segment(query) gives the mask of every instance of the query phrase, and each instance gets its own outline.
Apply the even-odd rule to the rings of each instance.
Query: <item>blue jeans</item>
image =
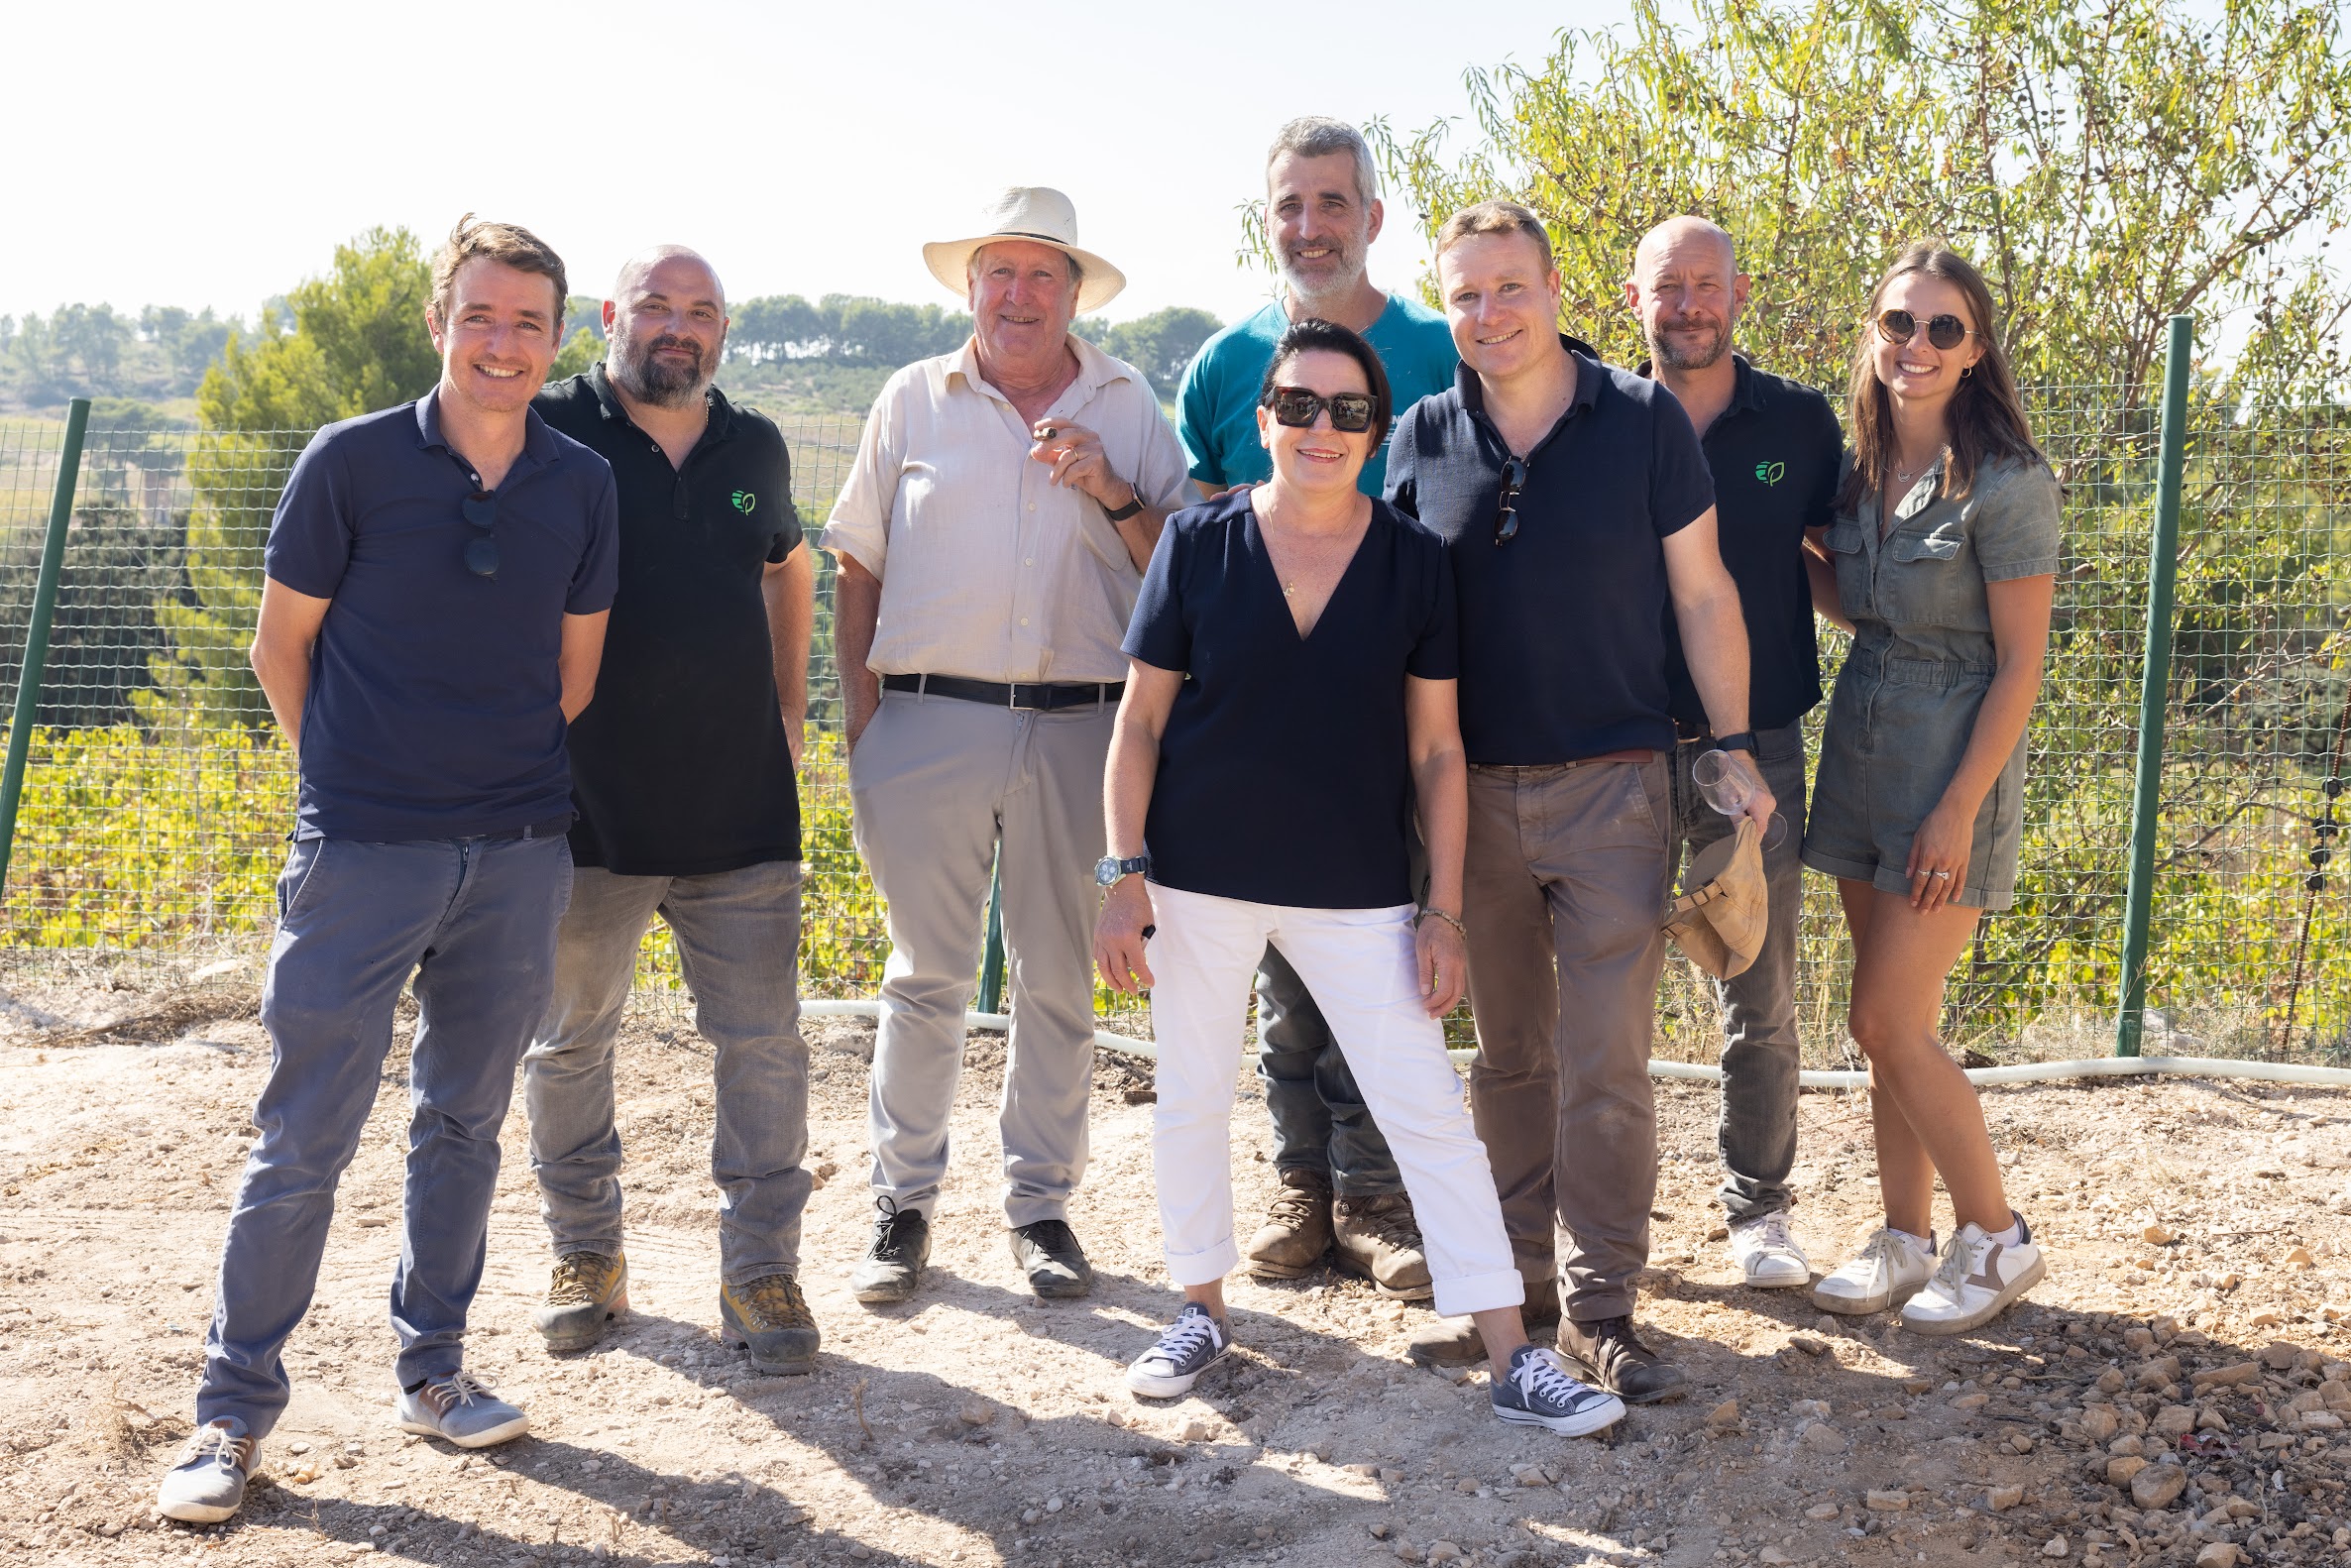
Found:
[[[799,862],[778,861],[697,876],[626,876],[598,867],[579,867],[558,937],[554,996],[522,1066],[533,1167],[554,1254],[622,1252],[621,1145],[616,1124],[613,1059],[641,938],[657,912],[671,930],[696,1007],[696,1027],[713,1048],[716,1120],[711,1172],[721,1193],[720,1240],[723,1275],[732,1285],[797,1268],[802,1217],[813,1183],[807,1169],[808,1050],[798,1031],[797,964],[802,879]]]
[[[390,843],[318,839],[295,842],[277,885],[280,913],[260,1014],[274,1044],[273,1065],[253,1115],[259,1129],[232,1209],[196,1406],[198,1423],[232,1418],[257,1438],[273,1428],[290,1394],[280,1353],[312,1299],[340,1176],[355,1153],[376,1099],[399,991],[413,973],[418,1016],[412,1044],[402,1244],[391,1290],[391,1320],[399,1343],[395,1378],[404,1389],[460,1371],[465,1318],[484,1267],[487,1222],[501,1157],[498,1142],[519,1058],[545,1008],[553,972],[554,935],[571,888],[571,857],[562,833],[518,837]]]
[[[1373,1120],[1350,1067],[1310,992],[1286,958],[1270,945],[1262,956],[1257,982],[1260,1049],[1258,1067],[1275,1136],[1276,1169],[1326,1173],[1338,1194],[1355,1198],[1404,1192],[1403,1180],[1386,1139]]]
[[[1758,768],[1788,826],[1781,843],[1763,853],[1768,915],[1766,940],[1754,962],[1738,976],[1716,984],[1726,1032],[1718,1141],[1726,1172],[1720,1194],[1731,1220],[1740,1220],[1787,1209],[1792,1201],[1786,1183],[1795,1159],[1801,1047],[1795,1019],[1795,972],[1803,892],[1802,849],[1806,824],[1805,754],[1800,725],[1756,731]],[[1731,832],[1732,820],[1710,809],[1691,778],[1691,767],[1709,742],[1685,741],[1676,748],[1672,788],[1683,847],[1689,856]]]

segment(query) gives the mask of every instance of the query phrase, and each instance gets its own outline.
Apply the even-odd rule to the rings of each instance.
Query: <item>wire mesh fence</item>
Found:
[[[277,491],[310,432],[90,431],[85,444],[0,927],[0,946],[197,961],[266,939],[292,802],[292,770],[245,660]],[[2339,407],[2254,410],[2205,402],[2191,412],[2150,968],[2149,1053],[2252,1055],[2320,1062],[2351,1061],[2351,907],[2326,865],[2351,698],[2341,561],[2351,527],[2351,412]],[[1948,1026],[1956,1041],[2003,1058],[2099,1054],[2108,1047],[2119,976],[2158,421],[2107,387],[2029,391],[2039,432],[2066,482],[2066,543],[2047,683],[2033,729],[2017,907],[1987,921],[1953,980]],[[822,554],[802,794],[807,879],[802,973],[809,996],[871,996],[888,953],[882,907],[854,851],[830,616],[832,565]],[[62,437],[59,422],[0,421],[0,706],[13,702]],[[1800,1025],[1813,1064],[1842,1058],[1847,950],[1833,883],[1809,877],[1799,973]],[[858,439],[852,416],[782,416],[793,459],[794,502],[812,534],[830,509]],[[1661,995],[1659,1055],[1707,1061],[1720,1046],[1713,992],[1676,958]],[[641,958],[640,1000],[666,1009],[685,1005],[667,934],[656,927]],[[1140,1034],[1145,1020],[1100,996],[1108,1027]]]

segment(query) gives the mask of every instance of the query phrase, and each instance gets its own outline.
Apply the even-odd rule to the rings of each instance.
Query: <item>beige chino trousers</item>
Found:
[[[1464,913],[1479,1050],[1468,1076],[1472,1114],[1494,1170],[1514,1261],[1529,1283],[1559,1278],[1568,1318],[1587,1323],[1632,1312],[1635,1275],[1646,1265],[1657,1173],[1655,1111],[1647,1065],[1665,940],[1659,930],[1674,854],[1669,766],[1661,754],[1649,763],[1471,767]]]
[[[975,990],[991,866],[1001,850],[1002,909],[1012,1021],[1000,1121],[1009,1225],[1061,1218],[1087,1163],[1093,1028],[1091,943],[1099,897],[1092,871],[1104,852],[1102,784],[1116,702],[1039,714],[928,694],[885,691],[849,761],[854,841],[886,903],[891,950],[883,980],[869,1099],[873,1190],[897,1205],[931,1215],[948,1166],[950,1120],[964,1049],[963,1013]]]

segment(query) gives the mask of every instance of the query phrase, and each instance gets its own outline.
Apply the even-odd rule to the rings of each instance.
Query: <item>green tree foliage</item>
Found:
[[[262,590],[262,548],[276,501],[296,456],[316,427],[416,398],[436,383],[440,366],[424,321],[430,275],[416,238],[405,230],[376,228],[336,250],[329,274],[303,282],[285,296],[294,324],[267,305],[252,338],[233,336],[197,391],[198,415],[209,437],[195,445],[187,472],[195,503],[188,517],[185,561],[186,591],[157,609],[171,648],[152,661],[156,693],[142,695],[142,711],[154,724],[263,724],[268,709],[245,656]]]
[[[1194,307],[1171,306],[1127,322],[1079,321],[1075,328],[1109,353],[1141,369],[1163,398],[1175,397],[1183,371],[1207,338],[1223,325],[1215,315]]]
[[[2155,371],[2169,313],[2193,309],[2206,324],[2240,308],[2306,347],[2341,323],[2347,299],[2324,279],[2311,242],[2351,219],[2351,78],[2334,6],[2295,0],[2220,0],[2210,21],[2176,0],[1964,0],[1898,8],[1872,0],[1692,0],[1688,28],[1670,26],[1656,0],[1637,0],[1629,32],[1564,33],[1547,61],[1470,74],[1472,110],[1490,146],[1457,157],[1442,125],[1404,138],[1380,128],[1385,162],[1428,231],[1469,201],[1507,194],[1545,214],[1558,250],[1572,324],[1623,363],[1639,357],[1638,335],[1617,296],[1638,234],[1678,210],[1711,214],[1736,235],[1758,293],[1741,335],[1762,361],[1821,385],[1839,382],[1870,282],[1908,240],[1946,235],[1996,280],[2021,382],[2140,390]]]
[[[1689,0],[1685,27],[1672,26],[1655,0],[1638,0],[1626,31],[1563,34],[1549,59],[1469,76],[1479,148],[1456,155],[1443,125],[1408,136],[1375,128],[1399,208],[1414,208],[1426,232],[1472,200],[1509,195],[1546,216],[1566,284],[1565,323],[1623,364],[1644,354],[1620,288],[1641,232],[1676,211],[1709,214],[1734,232],[1756,287],[1740,343],[1763,366],[1826,387],[1842,387],[1871,283],[1906,242],[1941,234],[1981,265],[1992,281],[2036,427],[2067,486],[2067,543],[2049,679],[2035,722],[2019,907],[1976,942],[1954,989],[1955,1028],[2013,1035],[2042,1010],[2095,1008],[2113,994],[2145,606],[2155,396],[2168,316],[2191,310],[2213,355],[2193,384],[2151,979],[2157,1001],[2235,1008],[2236,1050],[2267,1050],[2262,1031],[2282,1013],[2320,795],[2351,676],[2351,602],[2337,565],[2351,549],[2351,423],[2342,410],[2349,290],[2324,269],[2319,242],[2351,220],[2351,73],[2334,6],[2284,0],[1951,0],[1899,8],[1870,0]],[[2341,962],[2341,891],[2317,908],[2311,952],[2332,965],[2328,1029],[2351,1041],[2351,970]],[[1813,974],[1841,974],[1834,916],[1824,907],[1805,932]]]

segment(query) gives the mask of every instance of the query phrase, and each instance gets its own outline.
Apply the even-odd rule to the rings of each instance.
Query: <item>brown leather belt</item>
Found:
[[[1662,754],[1656,748],[1636,747],[1549,764],[1497,764],[1471,763],[1472,768],[1478,772],[1522,775],[1545,774],[1605,763],[1628,763],[1645,765],[1660,758]]]
[[[1623,762],[1645,764],[1657,759],[1660,754],[1655,748],[1638,747],[1619,750],[1589,757],[1572,759],[1563,765],[1571,768],[1595,764]]]

